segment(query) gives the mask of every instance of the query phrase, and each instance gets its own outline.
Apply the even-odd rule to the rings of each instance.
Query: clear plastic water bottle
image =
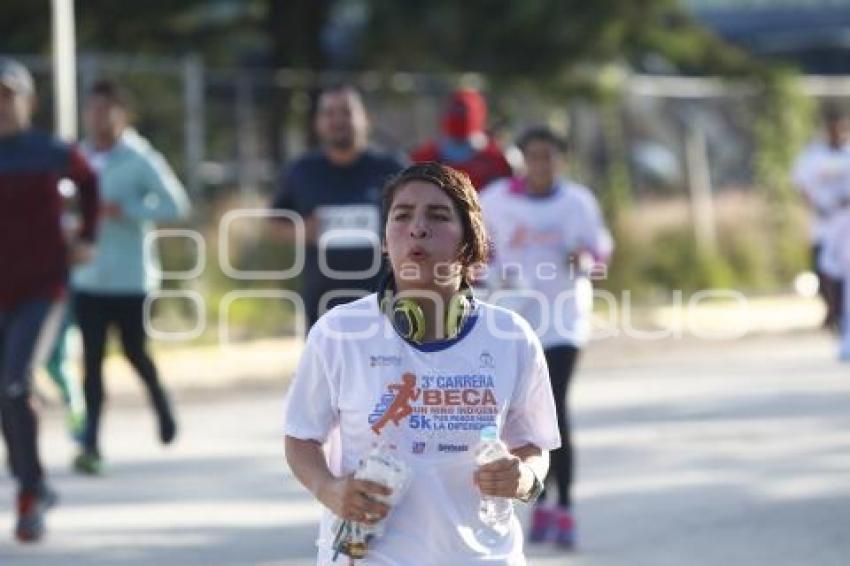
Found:
[[[391,494],[387,496],[379,495],[371,495],[374,499],[383,503],[391,508],[399,502],[408,488],[411,480],[411,468],[400,456],[392,443],[384,441],[373,446],[353,476],[358,479],[367,480],[381,484],[391,489]],[[373,538],[383,536],[386,528],[386,517],[373,525],[337,518],[332,528],[335,536],[332,546],[334,553],[333,558],[334,562],[340,553],[355,559],[361,559],[367,556],[370,542]]]
[[[390,496],[374,495],[370,496],[378,501],[385,504],[391,508],[395,506],[404,494],[411,480],[411,471],[409,465],[399,457],[394,445],[384,441],[375,446],[366,457],[355,474],[356,479],[368,480],[385,486],[391,489]],[[364,531],[370,536],[383,536],[386,518],[372,525],[364,525]]]
[[[479,518],[484,524],[497,531],[504,532],[508,530],[513,511],[513,504],[511,499],[507,498],[482,495],[479,510]],[[510,453],[505,445],[500,440],[497,426],[486,426],[480,430],[480,440],[476,450],[476,463],[481,466],[503,458],[509,457]]]

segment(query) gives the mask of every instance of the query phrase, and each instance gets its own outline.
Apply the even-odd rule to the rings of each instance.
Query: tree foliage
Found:
[[[248,1],[244,2],[207,0],[146,0],[142,2],[121,2],[109,0],[75,0],[75,14],[77,29],[77,44],[80,52],[93,51],[109,53],[166,56],[199,53],[212,64],[232,62],[237,54],[265,49],[265,37],[256,31],[261,28],[265,15],[264,2]],[[49,0],[4,0],[0,9],[0,52],[46,54],[50,52],[51,13]]]
[[[388,69],[415,69],[440,71],[463,68],[498,76],[517,77],[548,81],[561,79],[581,65],[621,62],[640,69],[652,54],[665,58],[676,69],[693,73],[741,74],[752,69],[749,56],[727,45],[696,24],[676,0],[532,0],[521,2],[510,0],[473,0],[462,2],[447,0],[375,0],[369,3],[369,18],[362,35],[360,63],[364,66]]]

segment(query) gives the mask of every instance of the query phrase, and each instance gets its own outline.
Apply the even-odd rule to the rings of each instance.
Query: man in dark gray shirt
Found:
[[[306,254],[302,285],[308,329],[328,308],[354,299],[374,290],[380,277],[381,263],[379,224],[380,189],[387,178],[401,170],[404,164],[394,156],[380,153],[368,146],[368,120],[362,98],[353,87],[345,85],[324,90],[319,97],[315,123],[320,149],[308,153],[292,163],[283,173],[280,186],[272,203],[272,209],[293,211],[301,216],[305,226]],[[288,241],[295,242],[295,228],[292,222],[284,220],[277,223],[279,232]]]

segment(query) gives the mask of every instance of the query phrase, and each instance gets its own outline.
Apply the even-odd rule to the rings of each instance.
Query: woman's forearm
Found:
[[[376,499],[379,497],[387,497],[392,493],[388,487],[366,480],[359,480],[350,475],[340,478],[335,477],[328,467],[321,445],[317,441],[305,440],[285,436],[285,452],[287,461],[295,476],[314,496],[322,504],[337,516],[346,519],[371,524],[383,519],[389,511],[389,507]]]
[[[327,505],[323,498],[326,486],[331,482],[336,479],[329,469],[324,452],[320,444],[316,441],[299,439],[289,436],[285,436],[285,455],[288,465],[299,482],[321,502]]]

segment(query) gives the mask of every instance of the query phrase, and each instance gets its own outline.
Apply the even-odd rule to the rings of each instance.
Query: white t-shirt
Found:
[[[565,344],[582,347],[590,337],[590,315],[592,308],[592,286],[588,277],[568,261],[570,254],[582,250],[589,252],[599,261],[606,262],[613,249],[613,242],[594,196],[586,187],[560,179],[551,195],[534,197],[516,190],[516,179],[503,179],[492,184],[482,192],[481,201],[488,233],[494,245],[494,258],[488,270],[487,279],[491,294],[489,300],[518,312],[531,324],[546,348]]]
[[[841,203],[850,200],[850,145],[835,150],[823,141],[817,141],[810,144],[797,159],[793,169],[792,178],[795,185],[806,197],[813,207],[813,216],[811,220],[810,233],[811,240],[816,243],[820,243],[824,237],[833,214],[841,208]]]
[[[819,259],[819,264],[824,273],[836,279],[843,279],[844,306],[842,336],[840,350],[841,359],[850,360],[850,208],[845,208],[833,216],[830,223],[824,233],[823,246]]]
[[[522,531],[515,517],[507,534],[499,536],[478,519],[480,494],[473,484],[474,454],[481,427],[496,423],[507,446],[514,448],[530,443],[548,451],[559,447],[560,441],[547,366],[539,342],[523,319],[504,309],[476,301],[475,310],[456,339],[416,347],[399,336],[379,307],[376,293],[329,311],[312,327],[288,396],[285,435],[326,443],[331,471],[340,476],[353,473],[377,439],[390,439],[412,470],[412,480],[406,493],[388,516],[385,535],[371,542],[364,565],[427,565],[524,564]],[[318,565],[332,564],[332,513],[325,509],[320,525]],[[347,564],[347,557],[340,556],[335,564]]]

